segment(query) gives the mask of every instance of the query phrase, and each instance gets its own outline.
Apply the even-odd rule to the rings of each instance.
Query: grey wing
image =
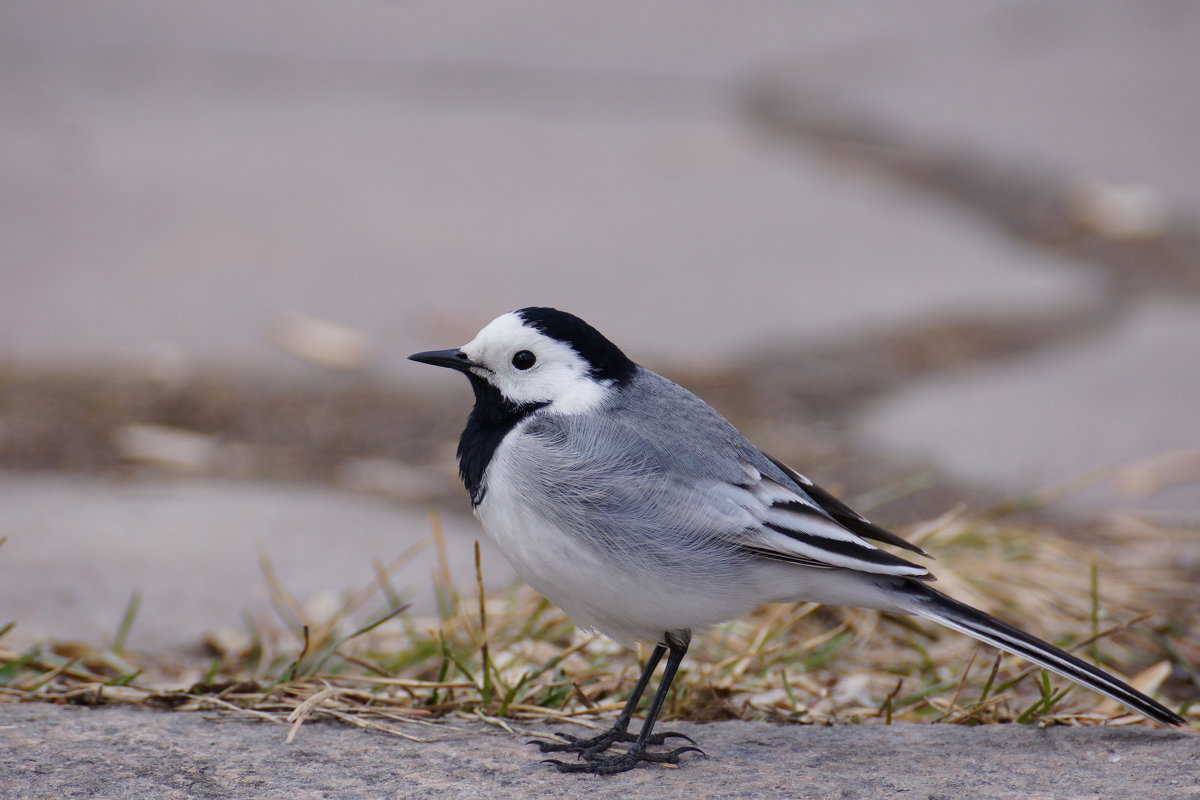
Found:
[[[928,578],[928,570],[875,547],[863,535],[894,544],[904,541],[869,522],[800,475],[761,453],[718,413],[690,392],[645,370],[620,404],[601,415],[537,418],[525,429],[539,451],[524,467],[536,473],[558,521],[609,552],[624,551],[660,561],[687,561],[698,570],[705,559],[760,557],[819,567]]]

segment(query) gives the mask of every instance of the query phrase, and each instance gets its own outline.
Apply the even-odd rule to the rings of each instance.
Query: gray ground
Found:
[[[241,613],[265,614],[260,551],[301,601],[320,606],[429,534],[428,509],[440,508],[452,558],[464,571],[476,531],[453,475],[452,446],[469,399],[460,381],[404,362],[411,351],[460,344],[497,313],[531,303],[557,305],[592,320],[638,359],[695,387],[761,444],[892,524],[929,518],[964,500],[976,507],[1107,465],[1141,464],[1056,507],[1074,514],[1131,514],[1192,527],[1200,523],[1200,307],[1200,102],[1196,98],[1198,8],[1168,0],[821,3],[636,3],[394,4],[370,0],[164,4],[150,0],[28,0],[0,6],[0,537],[0,620],[20,623],[4,642],[110,638],[133,590],[144,599],[128,645],[147,654],[187,653],[209,629],[238,627]],[[1183,741],[1150,732],[921,729],[758,730],[760,737],[891,737],[901,773],[930,796],[1002,796],[957,785],[1006,770],[947,774],[948,763],[902,756],[928,736],[988,766],[986,736],[1030,758],[1002,787],[1016,796],[1111,797],[1084,756],[1117,742],[1154,741],[1166,776]],[[0,713],[192,727],[211,742],[233,730],[262,738],[264,751],[228,755],[270,763],[276,730],[181,718],[2,707]],[[715,788],[760,756],[774,781],[777,749],[717,747],[742,727],[705,729],[712,760],[686,768]],[[864,793],[880,778],[853,754],[830,759],[836,790]],[[420,610],[429,610],[429,547],[399,575]],[[304,735],[339,737],[346,749],[406,744],[317,727]],[[500,557],[485,553],[489,585],[504,586],[511,576]],[[505,763],[549,788],[562,785],[519,760]],[[620,781],[679,780],[656,770]],[[810,770],[777,786],[815,786]],[[88,763],[104,766],[115,748],[103,746]],[[303,323],[309,317],[343,326],[341,333]],[[520,750],[499,737],[478,746]]]
[[[477,724],[454,724],[458,730],[414,726],[413,733],[433,741],[422,743],[318,723],[305,725],[291,744],[284,744],[285,727],[233,720],[215,723],[196,714],[164,714],[119,708],[86,710],[24,705],[0,707],[0,769],[4,798],[108,797],[135,800],[142,798],[414,798],[571,798],[688,797],[696,800],[776,797],[950,800],[969,796],[994,800],[1144,800],[1150,796],[1179,800],[1199,796],[1200,740],[1192,734],[1137,728],[1045,729],[1016,725],[975,727],[919,725],[806,727],[729,722],[705,725],[672,725],[700,741],[711,758],[689,759],[677,769],[653,767],[611,777],[561,775],[543,763],[525,736],[514,736]]]

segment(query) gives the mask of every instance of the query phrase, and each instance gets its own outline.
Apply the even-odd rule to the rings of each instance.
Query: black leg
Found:
[[[529,743],[538,745],[542,752],[573,752],[602,751],[618,741],[634,741],[634,737],[628,733],[628,728],[640,699],[651,679],[654,671],[667,649],[664,645],[658,643],[652,652],[632,692],[623,709],[610,729],[594,737],[583,739],[564,733],[557,733],[560,737],[566,739],[567,743],[555,743],[535,740]]]
[[[650,753],[646,749],[649,745],[662,744],[667,737],[679,737],[692,741],[689,737],[676,733],[653,734],[653,729],[676,673],[690,643],[690,631],[668,632],[665,646],[658,645],[648,662],[647,667],[635,688],[635,695],[626,706],[613,729],[597,738],[596,745],[576,750],[585,761],[573,763],[549,760],[560,772],[586,772],[596,774],[614,774],[632,769],[640,762],[677,764],[682,754],[690,752],[704,753],[696,746],[684,746],[665,753]],[[640,733],[635,737],[628,734],[627,729],[638,696],[645,690],[652,672],[666,649],[670,651],[663,675]],[[633,741],[629,751],[612,756],[600,755],[615,741]],[[605,743],[602,738],[615,732],[621,732]],[[543,746],[543,751],[548,752],[551,748]]]
[[[600,753],[619,742],[635,742],[637,737],[629,733],[628,729],[641,697],[644,693],[662,656],[667,653],[667,647],[659,643],[653,650],[626,704],[610,729],[593,737],[582,739],[566,733],[556,733],[559,737],[568,740],[564,743],[548,742],[537,740],[529,742],[539,746],[542,752],[574,752],[582,755]],[[667,732],[650,737],[648,744],[662,745],[669,738],[682,738],[692,742],[691,738],[679,733]]]

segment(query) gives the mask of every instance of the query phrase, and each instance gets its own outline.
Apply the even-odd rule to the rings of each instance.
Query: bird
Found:
[[[563,734],[561,742],[536,741],[543,752],[575,754],[575,761],[546,759],[562,772],[614,775],[647,763],[677,764],[688,753],[704,754],[691,738],[675,732],[654,733],[656,721],[694,632],[745,615],[761,604],[808,601],[920,616],[1020,657],[1113,699],[1160,724],[1183,725],[1184,718],[1110,674],[1054,646],[932,588],[929,569],[877,546],[888,545],[925,557],[926,551],[868,520],[802,474],[758,449],[710,405],[683,387],[636,363],[599,331],[575,315],[552,308],[532,306],[500,315],[462,347],[416,353],[408,359],[464,373],[475,398],[457,447],[458,468],[474,512],[488,535],[528,585],[560,607],[581,629],[604,634],[622,645],[646,644],[653,647],[631,695],[611,728],[587,740]],[[629,730],[636,709],[664,655],[667,663],[639,732]]]

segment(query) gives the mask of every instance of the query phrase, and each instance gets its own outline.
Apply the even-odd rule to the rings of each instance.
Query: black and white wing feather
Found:
[[[866,520],[798,473],[771,458],[773,463],[796,485],[790,487],[748,464],[742,464],[746,479],[735,484],[744,494],[738,499],[759,523],[749,534],[741,549],[763,557],[816,567],[853,569],[858,571],[930,580],[932,576],[927,569],[882,550],[865,539],[864,535],[922,553],[919,548]]]
[[[926,551],[895,534],[873,523],[801,474],[774,458],[767,456],[770,461],[801,488],[808,497],[829,516],[847,529],[863,537],[903,548],[920,555],[932,558]]]

